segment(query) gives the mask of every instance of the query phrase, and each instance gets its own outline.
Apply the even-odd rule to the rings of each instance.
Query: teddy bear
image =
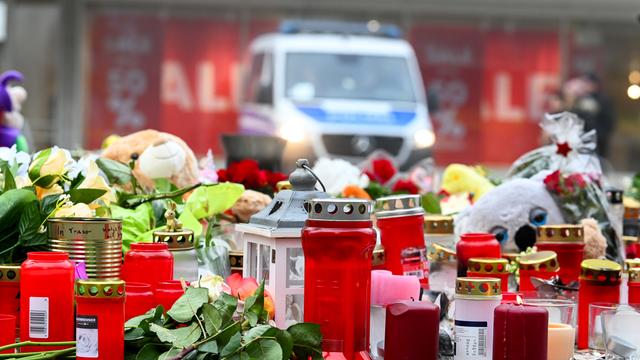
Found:
[[[0,109],[3,113],[0,125],[0,147],[10,147],[15,145],[18,151],[28,152],[28,147],[26,139],[21,133],[24,123],[23,115],[21,114],[22,104],[27,99],[27,91],[21,86],[16,85],[10,86],[10,82],[23,82],[23,76],[20,72],[13,70],[4,72],[0,76]]]
[[[183,140],[174,135],[167,133],[149,129],[133,133],[115,140],[105,148],[101,156],[108,159],[115,160],[128,164],[132,159],[137,159],[133,171],[137,180],[142,186],[150,188],[154,187],[154,179],[167,178],[178,187],[184,187],[198,183],[199,177],[198,162],[193,152]]]

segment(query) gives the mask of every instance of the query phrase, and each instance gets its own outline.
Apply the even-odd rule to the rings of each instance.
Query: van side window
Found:
[[[273,100],[273,59],[271,54],[267,53],[258,53],[253,56],[246,89],[247,100],[253,103],[272,104]]]

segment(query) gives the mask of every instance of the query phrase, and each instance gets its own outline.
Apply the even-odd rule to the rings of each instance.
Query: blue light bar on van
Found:
[[[280,33],[288,34],[309,33],[331,34],[360,35],[376,36],[392,38],[402,38],[402,32],[396,25],[388,24],[378,24],[377,21],[373,27],[371,23],[347,22],[324,20],[286,20],[281,22],[279,29]]]

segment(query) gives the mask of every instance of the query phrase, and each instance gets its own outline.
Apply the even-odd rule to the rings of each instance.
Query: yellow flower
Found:
[[[49,188],[44,188],[36,186],[36,193],[39,200],[40,200],[47,196],[52,195],[62,194],[64,192],[61,186],[57,184],[55,184]]]
[[[15,176],[16,187],[18,188],[22,188],[27,187],[32,185],[31,179],[27,176],[17,176],[16,178]]]
[[[67,166],[73,161],[68,151],[55,147],[52,148],[46,149],[36,154],[29,168],[28,173],[31,180],[38,186],[48,188],[56,184],[67,171]]]
[[[85,218],[94,216],[92,210],[87,204],[79,203],[72,206],[60,208],[55,214],[54,217],[80,217]]]
[[[104,178],[99,174],[99,169],[94,160],[89,165],[86,177],[80,184],[77,188],[80,189],[95,189],[106,190],[106,193],[99,198],[101,200],[107,205],[116,200],[114,195],[110,187],[106,182]]]

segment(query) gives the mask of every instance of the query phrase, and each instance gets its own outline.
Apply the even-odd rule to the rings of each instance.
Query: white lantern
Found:
[[[275,321],[278,327],[285,328],[303,320],[304,292],[304,260],[301,242],[301,231],[308,216],[304,206],[305,202],[312,199],[330,197],[326,193],[315,190],[316,178],[310,171],[307,159],[297,160],[297,168],[289,177],[292,189],[278,192],[269,206],[253,216],[248,224],[238,224],[235,229],[244,244],[243,277],[254,277],[259,282],[264,281],[266,290],[273,296],[275,308]]]

